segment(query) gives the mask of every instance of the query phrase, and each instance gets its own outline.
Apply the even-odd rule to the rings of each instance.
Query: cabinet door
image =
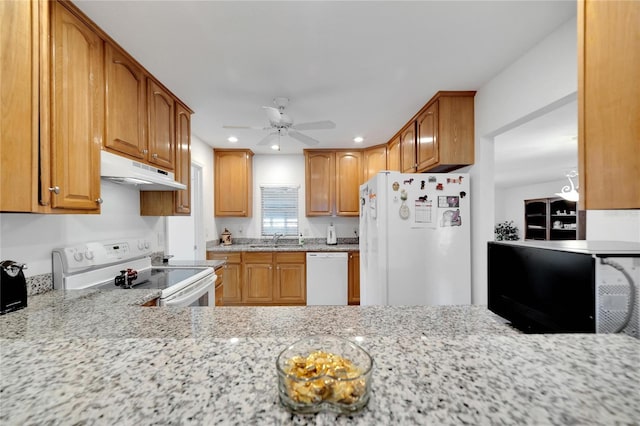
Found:
[[[173,170],[175,154],[174,148],[175,138],[174,124],[175,116],[174,98],[152,79],[148,78],[148,117],[149,129],[148,142],[149,150],[148,161],[162,168]]]
[[[207,251],[207,260],[223,260],[226,262],[223,268],[223,298],[224,304],[239,304],[242,302],[241,291],[242,276],[241,259],[241,252],[215,252]]]
[[[215,270],[216,277],[217,276],[215,284],[215,306],[224,306],[224,299],[223,301],[224,296],[223,292],[224,286],[224,267],[220,267]]]
[[[438,130],[438,100],[423,111],[418,117],[416,121],[417,125],[417,171],[426,170],[429,166],[436,165],[439,161]]]
[[[306,275],[305,258],[306,256],[304,252],[297,252],[295,253],[276,253],[276,269],[274,293],[274,302],[281,304],[291,304],[306,305]]]
[[[360,260],[359,252],[349,252],[348,267],[348,305],[360,305]]]
[[[363,170],[364,170],[362,183],[367,181],[380,171],[387,169],[387,150],[385,145],[384,145],[366,149],[364,152],[364,156],[363,160],[364,166]]]
[[[335,153],[331,151],[305,151],[306,163],[305,171],[306,211],[306,216],[327,216],[334,214],[335,194]]]
[[[0,211],[29,212],[36,206],[38,182],[38,95],[38,3],[31,1],[0,1],[0,49],[2,56],[0,63],[0,180],[3,190],[0,199]]]
[[[398,136],[390,142],[388,147],[387,154],[387,169],[393,171],[401,171],[400,141],[400,137]]]
[[[244,279],[243,296],[242,301],[246,303],[271,303],[273,300],[273,267],[272,263],[245,263],[243,271]]]
[[[640,169],[640,86],[639,82],[640,68],[640,36],[637,29],[640,18],[640,1],[602,1],[586,0],[578,2],[578,131],[580,209],[592,210],[603,209],[640,209],[640,187],[638,177]]]
[[[103,140],[104,114],[103,41],[91,28],[64,7],[61,3],[55,2],[52,6],[52,31],[51,108],[50,117],[52,130],[50,135],[51,161],[51,187],[56,189],[51,194],[51,207],[62,208],[99,211],[100,183],[100,152]]]
[[[252,152],[247,150],[214,150],[215,163],[214,170],[215,175],[214,180],[214,204],[215,216],[234,217],[250,217],[252,204]]]
[[[404,128],[400,135],[401,172],[406,173],[412,173],[416,172],[416,132],[415,130],[416,126],[415,121]]]
[[[146,119],[146,107],[145,76],[142,69],[127,55],[116,47],[106,42],[105,51],[106,93],[106,135],[104,145],[110,149],[138,159],[147,159],[147,141],[145,137]]]
[[[191,113],[182,105],[176,102],[176,150],[175,179],[188,187],[184,190],[179,190],[174,192],[174,198],[175,202],[174,209],[174,213],[182,215],[190,215],[191,211],[191,188],[190,184],[191,170],[190,121]]]
[[[348,151],[350,152],[336,151],[336,203],[335,211],[338,216],[359,216],[359,186],[362,180],[361,175],[362,171],[361,158],[361,153],[358,151]]]
[[[242,271],[241,264],[237,263],[227,263],[224,268],[223,277],[223,300],[224,304],[237,304],[242,302]]]

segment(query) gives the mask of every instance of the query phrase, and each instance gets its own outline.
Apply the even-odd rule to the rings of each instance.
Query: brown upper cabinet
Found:
[[[0,24],[3,48],[1,98],[1,186],[5,188],[0,199],[0,211],[51,213],[100,213],[100,149],[103,137],[104,121],[104,95],[103,46],[101,38],[81,16],[64,2],[28,2],[1,2],[0,7]]]
[[[363,151],[363,170],[362,183],[367,181],[380,171],[387,170],[387,149],[386,145],[380,145],[368,148]]]
[[[424,170],[439,163],[438,136],[437,128],[438,120],[438,101],[435,101],[421,112],[416,120],[417,132],[416,148],[417,162],[417,170]]]
[[[152,77],[132,58],[116,45],[106,42],[105,52],[107,121],[105,148],[116,153],[168,170],[174,170],[176,161],[175,130],[178,116],[175,111],[179,102],[171,93]]]
[[[215,216],[232,217],[251,217],[252,213],[252,192],[253,188],[252,173],[252,159],[254,154],[251,150],[241,149],[214,149],[214,208]]]
[[[398,133],[389,143],[389,153],[399,138],[400,152],[400,170],[405,173],[422,172],[448,172],[474,163],[474,91],[446,92],[441,91],[436,94]],[[390,168],[396,164],[389,162]]]
[[[176,214],[190,215],[191,211],[191,139],[190,141],[191,130],[190,126],[191,120],[191,112],[187,107],[177,101],[175,111],[176,115],[175,124],[176,122],[175,161],[175,179],[187,186],[186,190],[173,191],[174,199],[174,210]]]
[[[359,186],[362,180],[362,152],[358,150],[305,150],[305,162],[306,216],[359,216]]]
[[[104,146],[110,150],[141,160],[146,161],[148,150],[146,135],[147,120],[146,113],[146,81],[145,74],[141,67],[122,50],[109,43],[105,43],[106,97],[106,135]]]
[[[148,96],[148,119],[149,127],[148,138],[149,152],[148,161],[156,166],[172,170],[174,169],[175,145],[175,135],[174,131],[175,119],[175,103],[173,97],[157,82],[151,78],[147,78]]]
[[[387,144],[387,169],[391,171],[401,171],[401,166],[400,143],[400,136],[397,136]]]
[[[49,190],[51,207],[99,211],[100,197],[100,151],[103,139],[104,119],[104,91],[103,42],[97,33],[84,21],[61,3],[55,2],[50,4],[52,9],[51,32],[51,63],[49,129],[51,155],[49,188],[42,188]]]
[[[336,181],[336,189],[335,212],[337,216],[359,216],[359,187],[362,181],[362,153],[359,151],[344,151],[338,150],[335,152],[336,164]]]
[[[140,191],[140,212],[142,216],[157,216],[190,215],[191,211],[191,159],[190,128],[191,110],[176,100],[175,117],[176,128],[175,131],[175,145],[176,149],[175,156],[175,180],[187,186],[186,190],[168,191]]]
[[[640,209],[640,186],[637,181],[640,168],[640,86],[638,82],[640,66],[640,39],[637,28],[640,17],[640,1],[611,2],[584,0],[578,2],[578,133],[580,209]]]
[[[69,1],[23,1],[18,2],[0,2],[0,32],[3,48],[2,74],[0,127],[2,143],[0,147],[0,185],[12,191],[4,191],[0,200],[0,211],[50,213],[100,213],[100,152],[103,147],[140,160],[148,144],[147,81],[149,74]],[[157,167],[173,169],[174,153],[173,107],[159,106],[155,110],[158,154]],[[163,91],[165,105],[172,105],[176,98],[158,84]]]
[[[335,203],[335,152],[331,151],[309,151],[305,150],[305,170],[306,216],[325,216],[333,214]]]
[[[401,165],[401,171],[404,173],[415,173],[417,169],[416,158],[416,126],[415,121],[412,121],[403,128],[400,133],[400,143]]]

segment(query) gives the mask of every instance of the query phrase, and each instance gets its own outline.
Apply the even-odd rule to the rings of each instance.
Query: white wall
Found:
[[[487,242],[492,241],[495,218],[495,191],[493,179],[494,169],[493,137],[575,99],[577,88],[577,33],[576,19],[574,18],[564,24],[478,90],[475,99],[476,154],[475,165],[470,168],[472,197],[472,304],[487,304]]]
[[[26,263],[28,268],[25,272],[26,277],[51,272],[51,251],[55,248],[90,241],[110,240],[125,237],[137,237],[150,239],[153,251],[163,250],[164,240],[164,222],[162,218],[140,216],[139,191],[130,186],[120,185],[102,180],[101,185],[101,196],[104,200],[100,215],[62,215],[47,215],[10,213],[0,214],[0,260],[13,260]]]
[[[523,185],[504,188],[496,188],[495,193],[495,223],[507,221],[513,221],[518,228],[520,240],[524,238],[524,200],[530,199],[541,198],[556,197],[555,193],[559,192],[562,187],[566,185],[566,179],[529,185]]]
[[[355,232],[358,228],[358,218],[330,217],[305,217],[305,164],[304,155],[254,155],[253,160],[253,216],[249,218],[217,218],[216,223],[218,230],[218,234],[223,231],[225,227],[232,233],[233,238],[261,238],[260,222],[261,218],[260,201],[260,184],[282,184],[299,185],[299,210],[300,230],[306,238],[321,238],[326,237],[326,227],[332,221],[336,227],[336,233],[338,237],[356,237]]]
[[[586,238],[590,240],[606,240],[640,242],[640,210],[591,210],[587,211],[586,226],[587,224],[586,234]]]

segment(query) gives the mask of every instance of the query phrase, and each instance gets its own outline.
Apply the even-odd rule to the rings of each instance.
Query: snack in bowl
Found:
[[[368,403],[370,391],[373,360],[366,351],[356,344],[348,340],[334,336],[323,335],[308,337],[293,344],[281,352],[276,361],[280,399],[284,406],[296,413],[315,413],[325,409],[341,413],[352,413],[361,409]]]

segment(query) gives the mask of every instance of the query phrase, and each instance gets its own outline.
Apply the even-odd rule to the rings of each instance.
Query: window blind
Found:
[[[299,236],[298,219],[298,186],[261,186],[261,207],[262,215],[261,236],[269,236],[278,233],[287,236]]]

